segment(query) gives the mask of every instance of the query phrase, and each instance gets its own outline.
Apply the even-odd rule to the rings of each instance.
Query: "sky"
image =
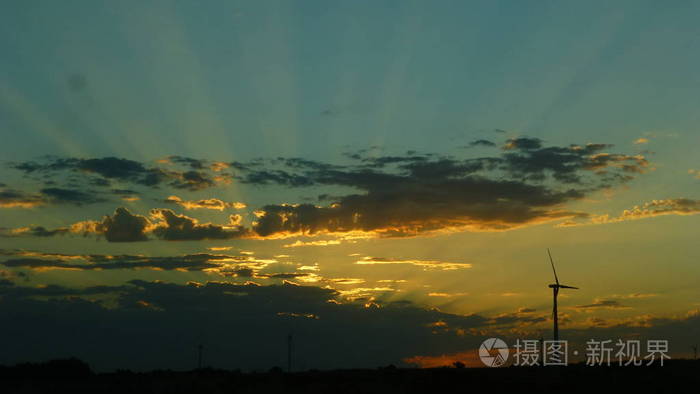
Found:
[[[699,100],[700,60],[697,2],[605,1],[353,1],[28,1],[6,3],[0,16],[0,234],[0,333],[9,346],[0,353],[0,365],[78,355],[99,370],[195,367],[197,346],[203,344],[207,366],[261,371],[286,362],[286,336],[293,334],[295,368],[356,368],[393,364],[421,366],[468,357],[486,337],[548,339],[552,334],[549,247],[561,282],[579,288],[559,294],[561,336],[579,344],[590,338],[668,338],[673,357],[689,357],[700,325],[700,302],[697,230],[700,220]]]

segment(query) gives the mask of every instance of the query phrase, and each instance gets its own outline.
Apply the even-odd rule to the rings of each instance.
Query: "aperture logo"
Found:
[[[643,343],[640,339],[628,340],[618,339],[615,343],[612,339],[602,340],[591,339],[585,342],[585,366],[609,366],[615,364],[620,366],[663,365],[665,360],[669,360],[669,341],[660,339],[646,339],[646,354],[643,350]],[[517,339],[514,346],[513,366],[569,366],[569,343],[565,340],[549,340]],[[478,352],[482,363],[488,367],[499,367],[507,364],[510,350],[506,342],[499,338],[489,338],[482,342]],[[574,348],[573,355],[577,356],[581,353]]]
[[[488,338],[480,346],[479,351],[479,355],[482,362],[489,367],[499,367],[505,364],[509,355],[509,350],[507,344],[502,340],[498,338]]]

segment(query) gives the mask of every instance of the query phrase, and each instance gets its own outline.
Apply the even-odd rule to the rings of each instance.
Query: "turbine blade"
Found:
[[[548,247],[547,250],[554,275],[556,284],[559,285],[559,283],[555,268],[552,256],[550,251]]]
[[[579,289],[579,288],[571,286],[563,285],[559,285],[560,288],[573,289]]]

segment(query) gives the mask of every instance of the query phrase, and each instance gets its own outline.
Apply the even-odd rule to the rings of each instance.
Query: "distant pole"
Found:
[[[288,366],[288,372],[291,372],[292,368],[292,342],[293,340],[291,332],[288,336],[287,341],[288,349],[288,358],[287,362]]]
[[[203,345],[200,343],[198,346],[198,369],[202,369],[202,365],[203,349]]]

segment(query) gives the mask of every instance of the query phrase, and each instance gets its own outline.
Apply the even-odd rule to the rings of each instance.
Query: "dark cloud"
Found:
[[[184,165],[189,171],[173,172],[163,169],[148,169],[139,163],[113,158],[87,160],[69,159],[56,159],[45,166],[62,168],[67,166],[113,178],[142,180],[143,172],[155,171],[170,180],[170,187],[198,190],[212,186],[217,182],[207,171],[220,172],[231,166],[238,172],[232,177],[245,184],[325,188],[347,187],[356,190],[350,194],[336,195],[322,194],[330,204],[326,207],[307,204],[270,204],[257,211],[257,219],[249,229],[242,227],[239,219],[230,225],[200,224],[196,219],[176,214],[172,211],[156,209],[151,214],[162,222],[151,230],[159,239],[171,240],[233,239],[247,237],[270,237],[360,231],[382,236],[410,236],[439,231],[490,231],[505,230],[565,218],[584,218],[587,214],[568,210],[566,205],[595,191],[627,182],[646,169],[648,163],[644,157],[602,152],[611,145],[603,144],[571,145],[563,147],[547,146],[538,138],[519,137],[508,140],[498,156],[461,159],[453,157],[410,152],[403,156],[377,155],[380,149],[363,150],[347,156],[355,162],[344,165],[331,164],[300,158],[255,159],[247,163],[220,163],[175,156],[165,159],[168,165]],[[207,202],[207,206],[221,207],[217,199],[176,202],[181,205],[204,207],[198,202]],[[145,239],[145,235],[133,238],[119,237],[125,241]],[[141,226],[144,230],[148,224],[141,219]],[[29,172],[39,170],[24,168]]]
[[[107,201],[105,199],[97,196],[91,192],[83,192],[78,190],[59,188],[45,188],[40,190],[41,194],[46,197],[46,200],[55,204],[71,204],[80,206],[83,205]]]
[[[74,288],[56,285],[24,287],[6,283],[0,287],[0,320],[0,336],[13,339],[5,342],[0,358],[2,364],[78,355],[98,370],[109,370],[119,368],[142,369],[191,369],[196,358],[197,345],[204,344],[207,364],[217,368],[268,369],[273,365],[282,365],[286,359],[285,338],[292,331],[297,347],[295,361],[305,368],[363,368],[394,364],[416,355],[438,355],[476,349],[486,337],[499,336],[511,345],[517,338],[538,338],[543,332],[532,326],[547,317],[520,313],[488,317],[476,314],[458,315],[421,307],[406,301],[382,303],[348,302],[335,289],[287,284],[266,286],[218,282],[181,284],[133,280],[123,285]],[[598,322],[594,328],[576,329],[562,328],[562,335],[570,341],[569,348],[585,348],[586,340],[624,338],[668,338],[672,349],[688,349],[700,327],[700,316],[696,313],[674,319],[648,317],[615,323]]]
[[[23,227],[12,229],[0,228],[0,237],[10,238],[17,237],[51,237],[59,235],[64,235],[70,233],[70,229],[66,227],[62,227],[54,229],[48,229],[42,226],[30,226],[28,227]]]
[[[105,216],[99,226],[108,242],[124,242],[143,241],[147,240],[145,233],[150,224],[147,218],[139,215],[133,215],[125,208],[118,208],[112,216]]]
[[[523,150],[533,150],[541,148],[543,140],[536,138],[520,137],[518,138],[514,138],[508,139],[503,147],[504,150],[510,150],[514,149]]]
[[[590,309],[623,309],[627,307],[619,303],[619,301],[610,299],[596,299],[593,303],[589,304],[575,306],[574,308],[579,309],[585,310]]]
[[[169,185],[177,189],[184,189],[193,191],[206,189],[215,185],[215,181],[209,177],[206,173],[192,170],[177,174],[174,179]]]
[[[469,144],[470,148],[471,147],[479,146],[492,147],[497,145],[493,142],[489,140],[482,139],[478,139],[471,142]]]
[[[466,227],[476,230],[503,230],[534,222],[579,215],[569,211],[552,209],[567,201],[582,197],[583,193],[573,190],[554,192],[542,186],[536,186],[510,181],[496,181],[479,178],[465,178],[458,180],[441,180],[417,182],[387,182],[385,188],[373,188],[367,195],[352,195],[343,197],[331,207],[319,207],[310,204],[288,205],[269,205],[262,208],[262,213],[252,228],[262,237],[274,234],[314,234],[326,232],[343,232],[356,231],[377,232],[385,236],[415,235],[426,232],[457,227]]]
[[[30,194],[15,190],[9,189],[0,190],[0,208],[31,208],[45,204],[46,200],[43,196],[35,194]],[[5,185],[0,185],[0,187],[5,187]]]
[[[176,163],[185,165],[193,169],[198,170],[204,169],[207,165],[207,162],[205,160],[190,158],[181,156],[173,155],[168,157],[167,156],[167,160]]]
[[[65,259],[18,258],[5,260],[0,263],[9,268],[48,269],[94,270],[129,269],[147,268],[150,269],[199,271],[206,269],[220,268],[220,264],[210,261],[216,261],[216,259],[205,255],[186,255],[179,257],[154,257],[132,256],[79,256],[89,262],[87,263],[78,264]]]
[[[148,218],[140,215],[133,214],[126,208],[121,207],[116,209],[113,215],[105,215],[101,222],[93,221],[87,221],[76,223],[71,227],[71,231],[76,233],[89,234],[103,235],[108,242],[131,242],[144,241],[148,240],[146,233],[150,230],[151,224]]]
[[[564,208],[567,202],[582,198],[591,192],[632,180],[633,174],[644,172],[648,164],[642,156],[602,153],[611,145],[603,144],[571,145],[566,147],[544,146],[542,139],[521,137],[508,140],[500,156],[463,159],[445,156],[411,154],[404,156],[365,156],[369,150],[346,155],[359,163],[353,165],[335,166],[303,160],[291,162],[277,159],[278,168],[251,169],[239,176],[240,182],[260,185],[273,184],[301,187],[345,186],[358,189],[361,193],[336,197],[328,207],[320,207],[309,204],[273,204],[263,207],[259,218],[252,228],[261,236],[322,233],[326,232],[371,231],[393,236],[418,234],[429,231],[456,228],[479,230],[503,230],[565,217],[586,217],[584,213],[570,212]]]
[[[128,189],[112,189],[111,192],[112,193],[116,195],[123,196],[128,196],[136,195],[140,194],[136,191]]]
[[[202,253],[168,256],[152,256],[123,254],[119,255],[92,254],[86,255],[75,255],[43,252],[14,249],[0,249],[0,256],[10,257],[0,263],[8,268],[20,268],[41,271],[57,269],[77,271],[106,270],[124,270],[145,269],[158,270],[201,271],[226,277],[240,277],[261,279],[275,281],[309,276],[309,273],[299,272],[275,272],[276,268],[280,268],[274,259],[258,259],[251,255],[243,254],[220,254]],[[4,271],[0,270],[0,276],[4,276]],[[16,273],[23,274],[22,270]]]
[[[22,333],[5,346],[0,358],[0,363],[12,363],[15,359],[30,360],[45,358],[48,351],[55,356],[67,353],[80,356],[99,370],[122,368],[140,369],[167,368],[191,368],[192,357],[181,357],[202,342],[207,352],[207,363],[216,367],[253,369],[279,365],[285,359],[284,340],[291,329],[299,346],[298,357],[302,358],[306,368],[351,368],[395,364],[405,357],[430,350],[445,352],[453,346],[476,346],[479,339],[458,335],[454,332],[433,333],[432,323],[441,321],[457,329],[468,329],[484,325],[487,319],[477,315],[458,315],[422,308],[409,303],[388,303],[379,308],[367,308],[363,303],[347,303],[340,300],[338,292],[332,289],[288,284],[265,286],[213,282],[181,284],[133,280],[122,286],[104,286],[75,289],[52,285],[43,287],[0,286],[0,317],[3,321],[0,334]],[[109,308],[95,299],[111,299]],[[311,320],[299,317],[314,316]]]
[[[88,220],[75,223],[68,228],[61,228],[50,230],[43,227],[28,227],[12,229],[0,229],[0,236],[7,237],[32,236],[47,237],[69,233],[80,234],[84,236],[93,235],[102,236],[109,242],[130,242],[147,241],[150,233],[160,239],[169,241],[212,240],[218,240],[247,238],[253,236],[250,230],[240,224],[242,217],[238,215],[229,215],[230,225],[223,225],[208,223],[201,223],[196,219],[184,215],[180,215],[169,209],[152,209],[150,217],[131,213],[127,208],[120,207],[115,210],[114,214],[104,216],[101,221]]]
[[[11,167],[30,175],[42,174],[46,177],[62,172],[89,174],[97,177],[86,177],[72,178],[77,182],[84,182],[94,186],[109,187],[111,181],[116,181],[155,188],[165,183],[176,189],[200,190],[215,186],[217,182],[212,174],[217,170],[204,166],[205,161],[173,156],[174,163],[189,167],[188,171],[180,171],[154,166],[148,166],[140,162],[124,158],[110,157],[86,159],[78,158],[49,158],[39,161],[30,161],[12,164]],[[222,174],[218,176],[222,180],[228,177]]]
[[[162,220],[160,224],[154,227],[153,232],[158,238],[173,241],[201,240],[208,239],[233,239],[242,238],[248,235],[250,231],[239,225],[225,226],[208,223],[200,224],[196,219],[188,217],[184,215],[179,215],[169,209],[157,209],[152,211],[152,216]]]
[[[111,157],[95,159],[61,158],[49,159],[47,163],[27,162],[14,164],[13,167],[24,172],[28,173],[65,170],[77,170],[100,175],[108,179],[128,180],[140,182],[144,174],[149,171],[140,163],[132,160]]]
[[[311,186],[315,184],[311,179],[305,176],[292,174],[279,170],[275,171],[273,170],[258,170],[250,173],[241,179],[241,183],[260,185],[277,184],[281,185],[298,187],[301,186]]]

